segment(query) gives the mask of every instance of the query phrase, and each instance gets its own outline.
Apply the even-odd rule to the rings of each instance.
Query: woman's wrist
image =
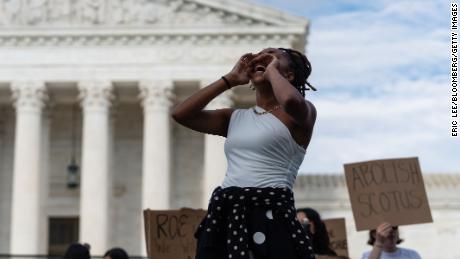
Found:
[[[229,82],[228,79],[224,76],[221,77],[221,78],[224,82],[227,88],[229,89],[233,88],[232,87]]]
[[[237,82],[236,84],[235,80],[232,75],[228,74],[225,75],[221,77],[224,82],[226,85],[228,89],[230,89],[237,85]]]

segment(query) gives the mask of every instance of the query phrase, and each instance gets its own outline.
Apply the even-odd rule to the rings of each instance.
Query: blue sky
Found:
[[[339,173],[343,172],[343,163],[384,158],[418,156],[420,160],[422,171],[427,173],[460,172],[460,138],[454,139],[450,137],[449,98],[450,2],[441,0],[420,1],[402,0],[397,1],[383,0],[366,1],[350,0],[315,0],[251,0],[250,2],[270,7],[310,19],[310,29],[306,51],[314,70],[309,80],[320,91],[308,94],[307,98],[314,102],[318,110],[318,117],[314,135],[305,160],[300,169],[301,172],[316,172]]]

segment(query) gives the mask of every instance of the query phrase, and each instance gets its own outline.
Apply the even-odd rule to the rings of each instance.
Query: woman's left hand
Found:
[[[277,57],[273,55],[269,54],[266,55],[273,57],[272,58],[270,62],[266,67],[265,73],[269,72],[269,70],[273,70],[274,69],[279,70],[279,61]]]
[[[279,70],[280,64],[279,60],[275,55],[266,54],[272,57],[271,61],[270,62],[266,67],[265,71],[263,75],[265,79],[265,80],[270,81],[270,74],[274,73],[278,73],[281,71]]]

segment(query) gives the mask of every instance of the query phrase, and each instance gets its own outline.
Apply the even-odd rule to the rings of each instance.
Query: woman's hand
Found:
[[[386,222],[379,225],[376,230],[376,234],[375,241],[374,245],[378,247],[382,247],[389,234],[392,229],[392,227],[388,222],[387,224]]]
[[[250,78],[248,72],[249,72],[248,67],[248,66],[251,61],[255,56],[251,53],[247,53],[241,57],[233,68],[229,73],[225,75],[225,77],[229,82],[232,88],[233,87],[239,85],[243,85],[249,83]]]
[[[279,67],[280,67],[279,59],[274,55],[267,54],[270,55],[272,58],[270,62],[266,67],[266,73],[274,70],[275,69],[279,71]]]

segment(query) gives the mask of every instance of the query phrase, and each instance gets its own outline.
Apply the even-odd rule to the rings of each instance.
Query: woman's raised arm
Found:
[[[246,70],[249,59],[252,55],[249,53],[242,56],[234,67],[231,72],[224,76],[225,80],[222,78],[201,89],[185,100],[175,106],[172,112],[172,118],[180,124],[193,130],[205,133],[226,137],[231,114],[234,109],[232,108],[227,108],[212,110],[203,110],[206,105],[223,92],[235,86],[245,84],[249,82],[249,78]]]

